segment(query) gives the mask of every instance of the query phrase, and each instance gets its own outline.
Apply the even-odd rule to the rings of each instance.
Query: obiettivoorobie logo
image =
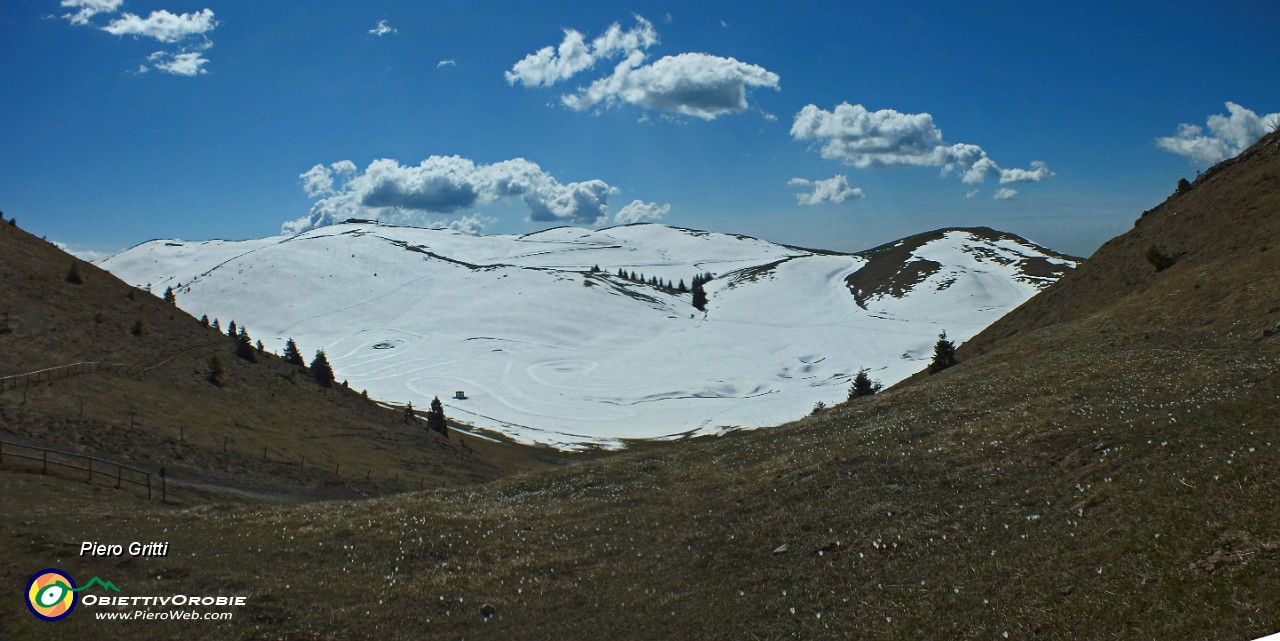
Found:
[[[48,568],[33,575],[27,586],[27,606],[34,616],[45,621],[57,621],[67,616],[74,610],[76,603],[76,593],[98,584],[107,590],[120,591],[111,581],[103,581],[95,576],[83,587],[78,587],[70,575],[55,568]]]

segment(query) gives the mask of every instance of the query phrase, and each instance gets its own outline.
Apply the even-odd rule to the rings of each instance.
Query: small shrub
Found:
[[[225,372],[224,368],[216,355],[209,359],[208,364],[209,371],[207,377],[207,381],[212,384],[219,387],[223,386],[222,378]]]
[[[137,337],[141,337],[143,334],[143,326],[142,322],[139,318],[130,328],[130,332],[133,336]]]
[[[80,273],[77,263],[73,262],[70,266],[69,270],[65,278],[65,282],[72,284],[79,285],[83,283],[83,279]]]
[[[811,415],[816,415],[826,409],[826,405],[823,401],[818,401],[814,406]]]
[[[1153,266],[1157,272],[1163,271],[1176,264],[1179,257],[1175,255],[1166,254],[1156,247],[1152,246],[1147,250],[1146,257],[1147,262]]]

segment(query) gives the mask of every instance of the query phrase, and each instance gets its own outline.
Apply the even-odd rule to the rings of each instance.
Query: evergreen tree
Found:
[[[929,374],[935,374],[955,365],[958,363],[955,353],[956,347],[954,343],[947,339],[946,332],[944,331],[939,335],[939,339],[935,345],[933,360],[928,367]]]
[[[334,373],[323,350],[318,350],[315,357],[310,365],[310,369],[317,384],[323,387],[327,388],[332,386],[334,381]]]
[[[416,422],[416,416],[415,418],[413,407],[411,402],[408,402],[405,407],[404,414],[404,422],[408,423],[412,423]]]
[[[79,271],[78,264],[73,261],[65,278],[66,283],[78,285],[83,283],[83,279]]]
[[[256,343],[256,349],[259,354],[265,355],[266,351],[265,347],[262,341],[258,340]]]
[[[694,285],[693,290],[692,303],[694,307],[700,311],[706,311],[706,306],[708,302],[708,298],[702,286],[702,282],[698,282]]]
[[[210,358],[208,362],[209,372],[207,378],[208,382],[219,387],[223,386],[222,378],[225,372],[224,367],[216,355]]]
[[[238,334],[237,325],[233,319],[229,324],[227,333],[228,337],[232,338],[236,338]]]
[[[236,356],[250,363],[256,363],[256,356],[252,344],[251,339],[244,327],[241,327],[239,333],[236,338],[236,347],[235,352]]]
[[[142,322],[139,318],[130,328],[130,332],[133,336],[137,337],[141,337],[143,333],[143,327]]]
[[[305,366],[305,363],[301,355],[297,345],[293,339],[288,338],[283,354],[283,359],[288,363],[298,366]]]
[[[595,265],[594,264],[590,271],[592,273],[599,273],[601,270],[598,264]]]
[[[687,288],[683,279],[681,279],[677,287],[677,291],[681,293],[689,292]]]
[[[164,302],[171,304],[176,305],[176,295],[171,285],[165,289],[163,297]]]
[[[201,319],[200,320],[202,327],[207,328],[209,327],[209,320],[207,315],[202,315]]]
[[[848,399],[852,400],[876,394],[882,389],[882,385],[877,381],[871,380],[867,374],[868,370],[864,368],[858,372],[850,389]]]
[[[448,433],[447,423],[442,404],[438,397],[435,397],[431,403],[428,415],[427,425],[429,429],[433,430],[447,437]]]
[[[212,324],[212,328],[216,331],[221,332],[221,328],[219,320],[215,318]]]
[[[626,274],[625,274],[623,269],[619,267],[617,274],[618,278],[626,278]]]

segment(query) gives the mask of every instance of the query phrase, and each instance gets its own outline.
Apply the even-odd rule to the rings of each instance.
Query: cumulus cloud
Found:
[[[1000,184],[1016,183],[1021,182],[1039,182],[1054,174],[1043,161],[1032,161],[1030,170],[1017,168],[1009,169],[1000,169],[1000,176],[999,180]]]
[[[148,56],[146,64],[140,64],[134,74],[139,75],[147,73],[153,68],[167,74],[192,77],[207,73],[204,67],[209,61],[202,53],[214,45],[206,35],[218,26],[212,10],[208,9],[190,13],[175,14],[165,10],[152,11],[146,18],[127,12],[109,20],[105,25],[92,24],[91,18],[100,14],[114,14],[120,7],[124,0],[61,0],[61,6],[79,10],[62,16],[73,24],[90,26],[114,35],[151,38],[161,43],[175,46],[170,49],[157,51]]]
[[[957,171],[965,184],[980,184],[991,174],[998,175],[1001,183],[1039,181],[1054,174],[1043,161],[1033,161],[1030,169],[1002,169],[980,146],[967,143],[946,144],[940,129],[930,113],[909,114],[890,109],[871,111],[860,104],[852,105],[845,102],[828,111],[811,104],[805,106],[796,114],[791,131],[792,138],[818,145],[821,156],[857,168],[892,166],[925,166],[940,167],[943,176]]]
[[[63,18],[76,25],[87,25],[94,16],[103,13],[115,13],[123,3],[123,0],[61,0],[60,5],[65,8],[76,9],[75,13],[63,14]]]
[[[174,54],[164,51],[158,51],[148,56],[148,60],[157,70],[174,75],[191,77],[208,72],[202,67],[210,61],[199,52],[187,52]],[[146,67],[142,66],[138,71],[145,74]]]
[[[646,222],[654,222],[667,216],[671,209],[671,204],[664,204],[660,205],[656,202],[646,203],[638,199],[624,206],[614,215],[615,224],[628,224]]]
[[[980,190],[976,189],[971,189],[966,192],[966,198],[972,198],[978,194]]]
[[[176,43],[190,36],[204,34],[212,30],[217,26],[213,11],[207,8],[198,12],[178,14],[173,14],[166,10],[152,11],[146,19],[131,13],[125,13],[102,28],[102,30],[117,36],[130,35],[149,37],[165,43]]]
[[[548,87],[594,67],[601,60],[621,58],[610,73],[560,98],[563,104],[576,111],[625,104],[709,120],[724,114],[747,110],[747,93],[756,87],[779,88],[779,76],[759,66],[705,53],[686,53],[663,57],[649,65],[646,50],[659,42],[658,34],[648,20],[636,15],[637,26],[625,31],[616,23],[589,43],[580,32],[566,28],[564,39],[558,47],[545,47],[519,61],[505,75],[509,84],[522,84],[528,87]]]
[[[437,68],[440,68],[448,66],[456,66],[456,60],[452,59],[443,59],[437,62]]]
[[[355,171],[355,164],[345,160],[328,166],[316,165],[299,176],[308,197],[323,197],[314,204],[309,215],[284,224],[282,232],[295,233],[353,218],[385,220],[406,220],[422,214],[448,214],[490,204],[509,197],[519,197],[528,209],[530,220],[542,222],[564,222],[578,224],[596,224],[606,217],[608,198],[617,193],[617,189],[598,179],[563,184],[529,160],[518,158],[485,165],[457,156],[431,156],[415,166],[405,166],[392,159],[376,159],[362,172]]]
[[[798,204],[803,205],[836,204],[841,203],[850,198],[856,199],[863,198],[865,194],[861,188],[851,188],[847,176],[838,174],[829,179],[810,180],[801,178],[794,178],[788,181],[788,185],[808,188],[812,190],[796,194]]]
[[[398,30],[388,24],[386,20],[382,19],[371,29],[367,32],[376,36],[385,36],[383,35],[398,33]]]
[[[52,244],[70,254],[87,262],[95,262],[113,255],[117,252],[106,252],[70,246],[65,243],[58,241],[52,241]]]
[[[1280,112],[1260,116],[1253,111],[1229,101],[1225,103],[1228,113],[1211,115],[1207,117],[1208,135],[1201,126],[1181,123],[1175,136],[1157,138],[1156,143],[1160,148],[1185,157],[1195,166],[1208,166],[1236,155],[1267,133],[1280,127]]]
[[[565,37],[558,47],[547,46],[517,62],[505,75],[509,84],[522,84],[526,86],[549,86],[566,79],[594,66],[597,61],[623,56],[648,48],[658,42],[658,36],[649,20],[636,15],[637,26],[624,31],[618,23],[614,23],[602,34],[588,43],[582,33],[572,29],[564,29]]]
[[[449,229],[461,233],[474,236],[482,235],[484,228],[496,222],[494,218],[477,214],[469,214],[451,222],[437,221],[430,223],[429,227],[433,229]]]
[[[578,112],[602,104],[607,107],[620,102],[710,120],[724,114],[743,111],[749,107],[746,98],[748,90],[756,87],[779,88],[779,76],[757,65],[703,53],[687,53],[664,57],[649,65],[643,65],[644,54],[637,51],[618,64],[611,75],[600,79],[574,94],[564,96],[561,102]]]
[[[1017,190],[1010,188],[1000,188],[994,193],[993,199],[998,200],[1006,200],[1012,198],[1018,194]]]

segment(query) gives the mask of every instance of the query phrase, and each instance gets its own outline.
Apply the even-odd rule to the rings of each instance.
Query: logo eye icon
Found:
[[[40,571],[31,577],[27,590],[27,605],[32,614],[45,621],[57,621],[67,616],[75,608],[75,582],[68,574],[53,568]]]

